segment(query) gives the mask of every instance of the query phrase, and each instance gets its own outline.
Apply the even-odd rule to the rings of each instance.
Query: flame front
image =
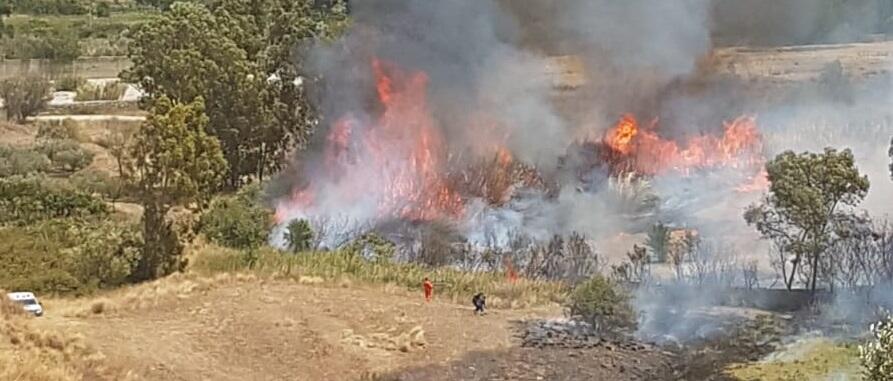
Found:
[[[613,156],[618,158],[636,172],[649,175],[654,175],[671,171],[687,172],[693,169],[724,167],[747,169],[761,168],[764,162],[762,154],[762,139],[753,117],[741,117],[725,123],[723,136],[702,135],[691,138],[681,146],[675,141],[660,137],[654,130],[656,122],[648,129],[640,128],[638,121],[633,115],[627,114],[622,116],[616,125],[606,133],[603,142],[612,152]]]
[[[431,220],[439,218],[453,218],[463,215],[463,202],[458,193],[450,189],[442,176],[446,155],[443,138],[436,126],[426,102],[428,79],[424,72],[405,72],[386,62],[374,58],[371,67],[376,80],[377,100],[383,110],[373,123],[365,123],[350,115],[344,116],[332,126],[325,142],[323,157],[325,171],[312,179],[308,188],[295,192],[289,201],[281,203],[277,214],[279,219],[297,209],[310,214],[316,206],[314,194],[325,192],[342,204],[371,199],[375,202],[379,218],[393,217],[414,220]]]

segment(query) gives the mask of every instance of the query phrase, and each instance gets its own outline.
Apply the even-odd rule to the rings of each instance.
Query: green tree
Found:
[[[835,233],[841,225],[853,220],[855,207],[865,198],[870,186],[867,176],[860,175],[850,150],[838,151],[827,147],[823,153],[804,153],[798,154],[789,151],[781,154],[767,164],[768,178],[770,182],[769,194],[759,203],[749,207],[744,216],[748,224],[755,227],[764,238],[772,240],[779,249],[793,256],[790,273],[786,274],[786,263],[781,266],[786,287],[790,290],[793,286],[795,277],[800,269],[808,266],[807,283],[814,293],[819,274],[821,258],[837,239]],[[803,259],[809,260],[804,265]]]
[[[200,223],[200,231],[213,242],[227,247],[252,251],[263,245],[267,241],[273,225],[273,218],[272,211],[260,203],[260,190],[255,185],[244,188],[238,195],[220,197],[214,200],[206,212],[202,215]]]
[[[645,244],[652,252],[655,258],[658,263],[665,263],[667,260],[667,255],[669,250],[670,236],[670,231],[669,227],[658,221],[648,232]]]
[[[147,92],[147,105],[162,94],[175,101],[187,103],[201,97],[207,101],[208,132],[219,139],[229,167],[226,183],[233,188],[253,179],[262,179],[267,174],[282,168],[288,152],[305,141],[316,119],[301,84],[299,66],[293,62],[293,48],[303,39],[330,35],[332,29],[330,20],[344,20],[343,11],[313,8],[311,0],[292,1],[278,0],[223,0],[210,2],[210,8],[198,3],[176,3],[162,16],[142,26],[134,35],[128,54],[134,65],[121,76],[126,81],[139,84]]]
[[[135,280],[147,280],[181,270],[185,263],[181,257],[183,248],[173,222],[168,218],[168,213],[174,206],[183,205],[188,206],[203,205],[216,188],[226,168],[226,163],[222,155],[219,142],[205,131],[208,120],[203,111],[203,101],[200,97],[190,104],[181,104],[163,96],[154,101],[151,114],[136,136],[131,155],[133,162],[133,180],[144,208],[142,220],[144,241],[143,252],[134,274]]]
[[[308,250],[312,248],[314,233],[310,224],[307,220],[299,219],[288,223],[285,234],[285,239],[288,249],[293,253],[297,253],[301,251]]]
[[[27,117],[33,116],[45,108],[50,98],[50,93],[52,86],[48,80],[40,78],[30,77],[22,78],[11,78],[0,81],[0,96],[4,101],[6,112],[6,119],[20,122],[24,122]]]

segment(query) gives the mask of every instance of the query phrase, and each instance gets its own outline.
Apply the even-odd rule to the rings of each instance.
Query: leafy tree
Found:
[[[144,211],[142,219],[144,243],[142,256],[134,274],[135,280],[148,280],[180,270],[185,264],[181,257],[183,248],[173,222],[167,216],[173,207],[179,205],[204,204],[210,194],[214,191],[226,169],[219,142],[205,132],[208,120],[203,111],[204,101],[200,98],[189,104],[178,103],[163,96],[155,101],[150,115],[136,136],[131,155],[133,159],[133,178]]]
[[[285,239],[288,249],[293,253],[297,253],[302,251],[311,249],[313,243],[314,233],[309,221],[302,219],[290,221],[286,227]]]
[[[0,81],[0,97],[4,100],[7,120],[14,120],[18,122],[24,122],[27,117],[33,116],[45,108],[50,98],[51,83],[46,79],[31,77],[26,77],[22,78],[10,78]]]
[[[663,263],[667,261],[670,242],[670,228],[663,223],[659,222],[653,226],[648,232],[645,246],[649,248],[653,254],[655,259],[659,263]]]
[[[859,347],[861,361],[863,369],[863,378],[867,381],[888,381],[893,380],[893,317],[884,320],[871,326],[871,331],[873,337],[871,341]]]
[[[868,178],[860,174],[854,162],[852,153],[848,150],[838,151],[827,147],[823,153],[804,153],[798,154],[789,151],[781,154],[767,164],[768,177],[770,184],[769,193],[763,201],[748,208],[744,216],[748,224],[754,226],[764,238],[772,240],[781,251],[793,255],[790,272],[786,274],[786,264],[781,266],[786,287],[791,290],[797,271],[804,267],[809,267],[807,283],[815,292],[821,258],[834,243],[840,226],[854,220],[854,208],[866,197],[870,184]],[[808,262],[802,263],[805,258]]]
[[[200,230],[213,242],[227,247],[252,251],[264,244],[269,236],[273,225],[272,212],[260,203],[260,193],[257,187],[246,187],[238,195],[220,197],[213,201],[207,211],[202,215],[200,223]]]
[[[293,1],[277,0],[223,0],[210,2],[210,8],[197,3],[178,3],[156,20],[145,24],[135,33],[128,54],[134,65],[121,75],[125,81],[139,84],[147,93],[147,105],[162,94],[175,101],[187,103],[201,97],[207,101],[208,132],[220,140],[229,168],[226,184],[236,187],[253,178],[263,179],[264,175],[282,168],[287,154],[296,146],[304,142],[316,118],[309,105],[300,79],[300,69],[293,61],[293,47],[303,39],[330,35],[334,31],[332,25],[344,19],[343,9],[316,9],[310,0]]]

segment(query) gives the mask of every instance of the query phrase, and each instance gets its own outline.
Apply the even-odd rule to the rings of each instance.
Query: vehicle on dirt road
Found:
[[[34,293],[28,292],[15,292],[11,293],[7,293],[7,297],[12,301],[23,306],[23,309],[27,312],[39,317],[43,315],[44,311],[42,306],[38,301]]]

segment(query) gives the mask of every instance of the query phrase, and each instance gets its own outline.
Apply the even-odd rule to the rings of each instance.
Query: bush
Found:
[[[76,122],[70,119],[64,119],[61,123],[55,122],[40,123],[37,134],[37,139],[48,140],[70,140],[79,142],[87,140],[81,132],[79,127]]]
[[[92,163],[94,154],[80,146],[76,141],[68,140],[47,140],[39,144],[36,149],[48,157],[56,170],[70,172],[76,172],[86,167]]]
[[[127,84],[115,81],[113,82],[106,82],[102,84],[86,84],[77,89],[76,101],[82,101],[111,100],[117,100],[122,97],[127,88]]]
[[[4,270],[0,275],[0,288],[34,291],[44,293],[84,294],[99,288],[117,287],[129,281],[139,255],[140,240],[139,229],[134,225],[124,226],[111,222],[88,222],[66,219],[38,223],[30,226],[0,228],[0,260],[4,265]]]
[[[313,244],[314,233],[310,224],[307,220],[301,219],[290,221],[286,228],[285,239],[287,247],[291,252],[296,253],[311,249]]]
[[[17,34],[12,38],[2,40],[2,45],[3,57],[9,59],[44,59],[61,62],[70,62],[81,56],[81,49],[79,41],[74,34],[63,31],[52,30],[38,35],[30,34]]]
[[[65,75],[67,76],[62,76],[54,80],[54,89],[57,91],[77,91],[77,89],[86,84],[86,80],[82,77],[74,75]]]
[[[30,175],[45,172],[50,168],[51,162],[46,156],[33,150],[16,148],[0,145],[0,177],[21,176]]]
[[[78,190],[91,194],[98,194],[112,200],[117,200],[124,194],[127,189],[127,183],[119,177],[114,177],[103,171],[97,170],[90,170],[88,169],[74,174],[69,180],[72,185]]]
[[[873,340],[865,345],[859,347],[861,361],[863,368],[863,376],[865,381],[888,381],[893,380],[893,316],[886,320],[878,323],[871,326],[871,331],[873,335]]]
[[[213,201],[208,211],[203,214],[200,221],[200,231],[213,242],[226,247],[252,250],[262,245],[267,241],[273,225],[272,211],[259,203],[259,189],[251,187],[234,196],[224,196]]]
[[[108,18],[111,14],[111,10],[109,4],[103,1],[100,1],[94,5],[93,13],[96,17],[101,18]]]
[[[591,324],[596,330],[603,331],[618,329],[630,329],[636,326],[636,315],[630,304],[630,296],[618,286],[606,278],[598,274],[587,281],[580,284],[572,290],[566,306],[568,312],[571,317],[579,318]]]
[[[0,81],[0,96],[4,101],[7,116],[7,120],[15,120],[22,123],[28,117],[33,116],[45,108],[50,96],[51,84],[46,79],[31,77],[23,78],[11,78]]]
[[[88,194],[56,184],[43,177],[12,177],[10,178],[0,178],[0,224],[29,224],[41,221],[58,218],[79,218],[102,217],[107,216],[109,212],[107,205],[100,200]]]
[[[79,0],[12,0],[12,7],[15,13],[22,13],[38,15],[80,15],[87,14],[90,9],[87,2]]]

